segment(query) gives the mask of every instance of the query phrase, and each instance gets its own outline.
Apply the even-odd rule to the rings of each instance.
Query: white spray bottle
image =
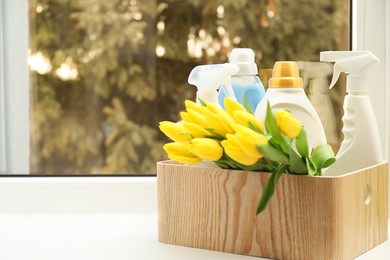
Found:
[[[200,65],[194,68],[191,72],[188,79],[188,83],[197,87],[196,102],[199,102],[199,99],[207,103],[212,103],[218,105],[218,90],[221,86],[229,98],[233,98],[231,99],[236,100],[232,87],[231,82],[231,76],[235,74],[239,71],[239,67],[234,64],[226,63],[224,64],[218,64]]]
[[[336,157],[336,162],[324,171],[324,175],[335,176],[355,171],[381,163],[383,159],[381,143],[376,118],[370,100],[367,94],[368,90],[366,72],[379,63],[379,59],[369,51],[331,51],[320,53],[320,61],[335,62],[333,77],[330,88],[334,86],[341,72],[347,73],[347,79],[346,88],[347,94],[344,100],[343,130],[344,138]]]

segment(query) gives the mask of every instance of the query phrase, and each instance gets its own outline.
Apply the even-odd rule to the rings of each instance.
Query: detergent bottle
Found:
[[[316,146],[327,143],[325,132],[320,119],[315,109],[309,100],[303,88],[303,80],[299,76],[299,70],[296,62],[288,61],[280,61],[275,63],[272,74],[272,76],[269,80],[267,92],[257,107],[255,112],[255,116],[264,122],[266,115],[267,103],[268,101],[272,109],[285,109],[291,112],[298,119],[305,129],[307,135],[309,151],[311,151]]]

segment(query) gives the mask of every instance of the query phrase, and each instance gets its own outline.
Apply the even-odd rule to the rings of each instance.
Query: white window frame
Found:
[[[20,174],[29,172],[29,90],[27,61],[28,39],[28,1],[24,0],[20,1],[0,0],[0,84],[0,173]]]
[[[373,69],[368,75],[369,89],[369,95],[372,102],[378,123],[383,147],[384,158],[389,161],[390,143],[390,92],[388,89],[390,82],[390,75],[389,77],[390,65],[390,4],[388,1],[378,0],[353,0],[353,31],[352,36],[353,50],[370,50],[381,60],[381,64]]]
[[[29,173],[29,82],[27,60],[28,38],[28,0],[0,0],[0,117],[0,174],[24,174]],[[390,2],[382,0],[352,0],[353,12],[353,50],[370,50],[383,62],[369,74],[370,90],[369,94],[371,98],[376,114],[383,143],[385,160],[389,160],[390,142],[390,92],[387,87],[390,83],[390,74],[385,72],[390,71]],[[4,198],[2,188],[10,189],[14,188],[21,189],[34,187],[40,190],[44,189],[51,192],[69,190],[69,195],[73,196],[75,202],[80,200],[80,194],[74,191],[75,184],[80,190],[87,189],[101,190],[105,192],[92,195],[91,199],[102,198],[110,205],[117,205],[108,202],[113,201],[125,203],[129,200],[123,200],[124,194],[118,192],[126,190],[131,192],[148,191],[147,194],[155,194],[156,184],[156,177],[60,177],[56,178],[46,177],[32,178],[13,177],[9,178],[0,178],[0,198]],[[141,196],[144,205],[155,207],[155,201],[154,196]],[[65,195],[63,203],[56,203],[64,207],[71,198]],[[10,209],[15,205],[22,205],[10,203]],[[19,194],[20,199],[21,204],[23,195]],[[91,204],[86,202],[87,209]],[[26,207],[30,207],[27,202]],[[131,194],[127,195],[134,198]]]

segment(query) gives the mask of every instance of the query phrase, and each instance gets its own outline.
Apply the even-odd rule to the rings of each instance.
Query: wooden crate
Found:
[[[157,163],[158,197],[158,234],[160,242],[179,245],[268,258],[310,260],[317,259],[352,259],[387,240],[388,234],[388,162],[384,163],[352,173],[336,177],[314,177],[282,174],[277,189],[266,210],[256,218],[255,212],[262,190],[271,173],[216,169],[183,165],[168,160]]]

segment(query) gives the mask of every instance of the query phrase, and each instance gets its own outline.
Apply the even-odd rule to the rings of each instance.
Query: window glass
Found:
[[[161,146],[168,141],[158,130],[158,122],[164,120],[177,121],[184,99],[195,99],[195,88],[187,83],[188,74],[195,65],[211,63],[224,63],[233,47],[248,47],[254,50],[262,81],[266,87],[274,62],[279,60],[318,61],[320,50],[348,50],[350,45],[350,0],[227,0],[223,1],[179,0],[30,0],[29,10],[30,32],[28,65],[30,69],[31,95],[31,174],[154,174],[156,161],[167,159]],[[322,116],[330,128],[327,132],[328,140],[336,149],[339,143],[342,94],[332,91],[329,96],[335,117],[319,101],[317,111],[327,111]],[[306,89],[314,104],[324,93],[315,86],[308,70],[314,64],[300,63],[300,68],[307,81]],[[330,75],[324,70],[321,78],[328,79]]]

